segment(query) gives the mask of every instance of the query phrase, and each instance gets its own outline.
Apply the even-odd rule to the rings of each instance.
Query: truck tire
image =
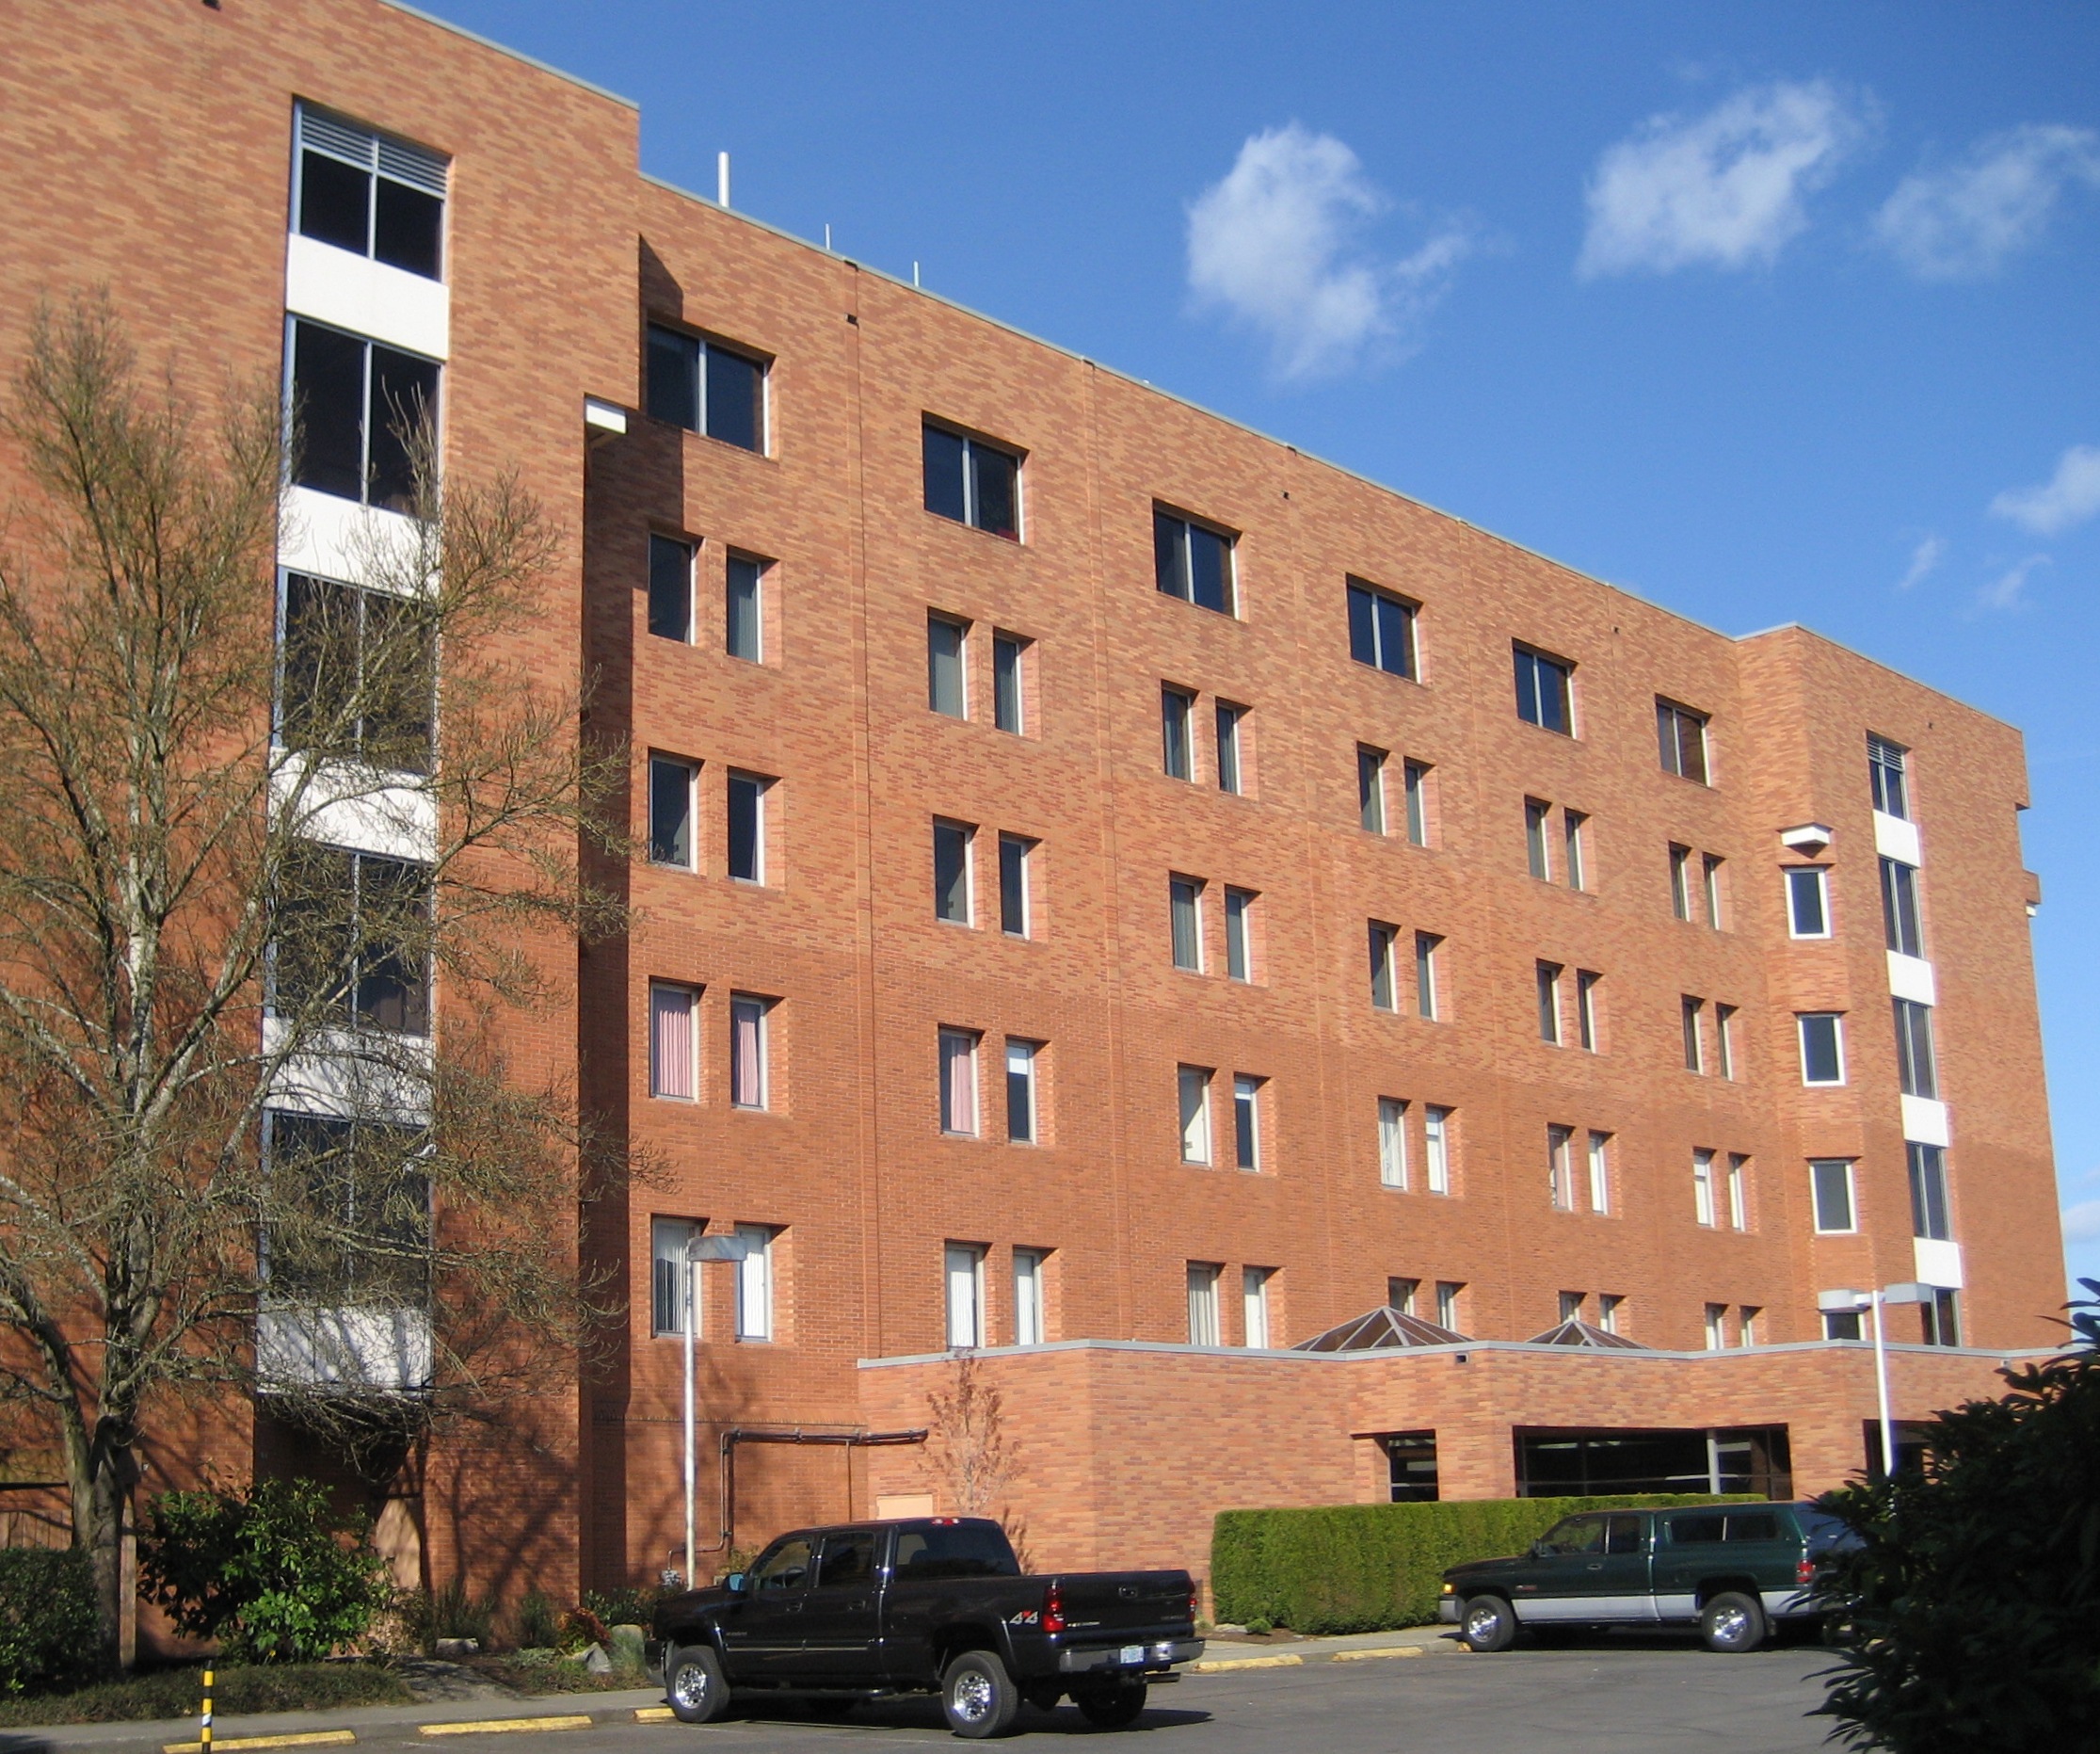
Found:
[[[697,1725],[714,1721],[726,1713],[729,1704],[729,1690],[718,1658],[711,1647],[670,1648],[665,1656],[665,1698],[674,1715],[681,1722]]]
[[[1702,1639],[1710,1651],[1733,1653],[1754,1650],[1766,1640],[1769,1626],[1760,1602],[1752,1596],[1738,1591],[1724,1591],[1712,1597],[1703,1607],[1699,1622]]]
[[[1474,1652],[1497,1652],[1508,1649],[1515,1637],[1518,1624],[1511,1603],[1501,1596],[1483,1595],[1467,1600],[1461,1611],[1461,1635]]]
[[[1099,1728],[1117,1729],[1129,1726],[1141,1714],[1147,1698],[1147,1683],[1142,1677],[1122,1682],[1086,1689],[1074,1695],[1075,1704],[1089,1723]]]
[[[986,1739],[1003,1735],[1010,1730],[1020,1708],[1020,1696],[1000,1657],[992,1651],[977,1650],[963,1653],[949,1664],[942,1676],[941,1701],[945,1718],[954,1734],[966,1739]]]

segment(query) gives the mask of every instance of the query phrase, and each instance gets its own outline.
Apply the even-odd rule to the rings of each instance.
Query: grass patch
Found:
[[[288,1711],[414,1702],[414,1697],[401,1678],[384,1665],[362,1661],[215,1667],[214,1708],[216,1716]],[[165,1668],[66,1692],[0,1698],[0,1728],[181,1718],[197,1714],[201,1701],[201,1665]]]

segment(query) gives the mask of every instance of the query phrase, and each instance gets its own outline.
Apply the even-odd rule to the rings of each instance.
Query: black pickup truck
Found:
[[[734,1694],[798,1695],[846,1711],[858,1699],[938,1691],[951,1729],[975,1740],[1007,1732],[1023,1702],[1048,1711],[1067,1694],[1093,1724],[1129,1725],[1144,1708],[1148,1683],[1177,1680],[1174,1665],[1200,1656],[1194,1580],[1183,1570],[1023,1575],[1002,1529],[982,1518],[930,1518],[794,1531],[777,1538],[746,1571],[658,1603],[646,1657],[680,1720],[699,1725],[721,1716]]]

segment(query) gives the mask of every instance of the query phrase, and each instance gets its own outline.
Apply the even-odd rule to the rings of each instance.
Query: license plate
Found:
[[[1121,1647],[1118,1659],[1123,1665],[1141,1665],[1146,1658],[1146,1647],[1142,1645]]]

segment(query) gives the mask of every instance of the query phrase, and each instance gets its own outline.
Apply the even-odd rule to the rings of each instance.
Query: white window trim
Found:
[[[1844,1029],[1845,1014],[1841,1012],[1796,1013],[1797,1032],[1797,1047],[1803,1086],[1813,1088],[1835,1088],[1848,1084],[1848,1069]],[[1832,1019],[1838,1073],[1834,1079],[1812,1079],[1808,1074],[1808,1054],[1806,1045],[1806,1032],[1809,1019],[1826,1017]]]
[[[1855,1164],[1852,1159],[1811,1159],[1809,1163],[1811,1216],[1815,1233],[1821,1235],[1846,1235],[1858,1233],[1858,1208]],[[1817,1169],[1827,1165],[1841,1167],[1844,1173],[1845,1198],[1848,1222],[1840,1228],[1824,1226],[1821,1206],[1817,1194]]]
[[[1451,1118],[1456,1111],[1447,1106],[1424,1105],[1424,1126],[1425,1184],[1430,1194],[1448,1196],[1451,1192],[1452,1150]]]
[[[739,1341],[767,1342],[775,1338],[775,1293],[773,1249],[777,1232],[770,1227],[759,1225],[738,1225],[735,1234],[745,1246],[745,1253],[736,1264],[736,1330]]]
[[[944,1311],[945,1339],[949,1349],[974,1349],[985,1345],[986,1333],[984,1264],[986,1251],[982,1246],[951,1242],[944,1245]],[[968,1297],[967,1309],[962,1298]]]
[[[1378,1141],[1381,1185],[1403,1192],[1409,1189],[1409,1172],[1407,1131],[1409,1103],[1403,1099],[1379,1097],[1378,1102]]]
[[[1047,1302],[1044,1280],[1047,1251],[1028,1248],[1016,1248],[1013,1253],[1015,1344],[1018,1345],[1041,1344],[1047,1340]]]
[[[1215,1161],[1215,1141],[1210,1118],[1211,1088],[1215,1070],[1184,1064],[1177,1068],[1177,1112],[1182,1163],[1196,1167],[1209,1167]],[[1198,1099],[1192,1110],[1190,1092],[1199,1091]]]
[[[1833,925],[1828,868],[1819,866],[1782,866],[1786,896],[1786,907],[1789,938],[1798,941],[1819,941],[1833,937]],[[1818,893],[1822,927],[1819,931],[1806,932],[1800,930],[1795,905],[1795,878],[1803,875],[1813,877]]]

